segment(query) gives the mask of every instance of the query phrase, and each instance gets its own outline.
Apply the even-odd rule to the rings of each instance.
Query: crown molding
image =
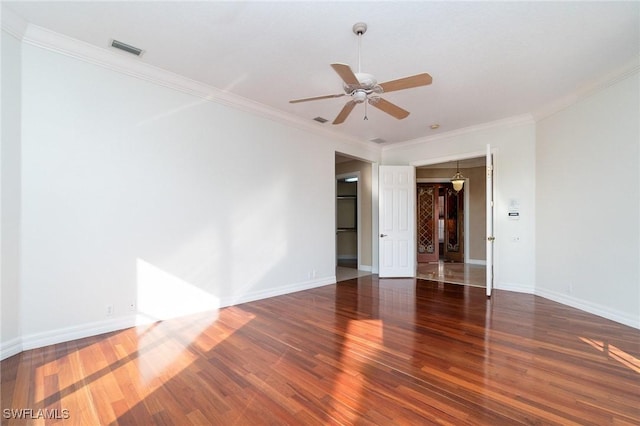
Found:
[[[484,130],[495,128],[508,127],[524,124],[534,124],[569,107],[574,104],[624,80],[636,74],[640,73],[640,54],[625,65],[614,70],[586,84],[571,94],[561,98],[531,113],[511,117],[477,125],[475,125],[435,135],[397,143],[388,143],[381,146],[383,151],[398,149],[449,138]]]
[[[381,152],[379,147],[365,141],[344,135],[323,127],[320,123],[312,123],[290,114],[251,100],[221,90],[206,84],[146,63],[123,52],[99,47],[27,22],[3,7],[2,29],[15,36],[25,43],[130,76],[161,86],[175,90],[212,102],[220,104],[292,127],[362,148],[377,154]]]
[[[553,102],[532,113],[536,122],[540,121],[557,113],[569,107],[574,104],[622,81],[636,74],[640,73],[640,54],[624,65],[598,78],[587,83],[572,93]]]
[[[18,15],[1,5],[0,11],[1,17],[1,26],[2,30],[16,38],[22,40],[27,29],[28,23]]]
[[[524,114],[520,115],[467,127],[450,131],[431,136],[415,139],[403,142],[386,144],[382,146],[382,150],[385,151],[399,149],[432,142],[486,130],[489,130],[499,128],[508,128],[525,124],[534,124],[535,120],[531,114]]]

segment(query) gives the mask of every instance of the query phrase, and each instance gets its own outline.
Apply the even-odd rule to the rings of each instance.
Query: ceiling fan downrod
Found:
[[[362,36],[367,30],[367,24],[362,22],[361,22],[354,24],[352,29],[354,33],[358,36],[358,73],[361,73],[361,42]]]

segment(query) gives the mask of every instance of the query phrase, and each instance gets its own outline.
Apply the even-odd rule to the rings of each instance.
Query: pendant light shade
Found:
[[[464,176],[459,172],[459,162],[457,162],[457,170],[455,175],[450,180],[453,186],[453,189],[457,192],[458,192],[463,189],[463,187],[465,180]]]

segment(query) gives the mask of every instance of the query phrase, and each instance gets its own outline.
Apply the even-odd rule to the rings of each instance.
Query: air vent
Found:
[[[379,144],[386,143],[387,141],[381,138],[374,138],[376,139],[372,139],[369,141]]]
[[[138,56],[140,56],[143,52],[143,50],[127,44],[116,40],[112,40],[111,45],[113,47]]]
[[[328,120],[322,117],[316,117],[312,120],[319,122],[320,123],[326,123]]]

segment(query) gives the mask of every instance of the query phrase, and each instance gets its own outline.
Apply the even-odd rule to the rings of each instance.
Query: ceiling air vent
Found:
[[[316,117],[312,120],[319,122],[320,123],[326,123],[328,120],[322,117]]]
[[[381,138],[374,138],[376,139],[371,139],[370,141],[375,143],[380,144],[387,142],[387,141]]]
[[[143,52],[143,50],[133,46],[127,44],[116,40],[112,40],[111,45],[113,47],[138,56],[140,56]]]

